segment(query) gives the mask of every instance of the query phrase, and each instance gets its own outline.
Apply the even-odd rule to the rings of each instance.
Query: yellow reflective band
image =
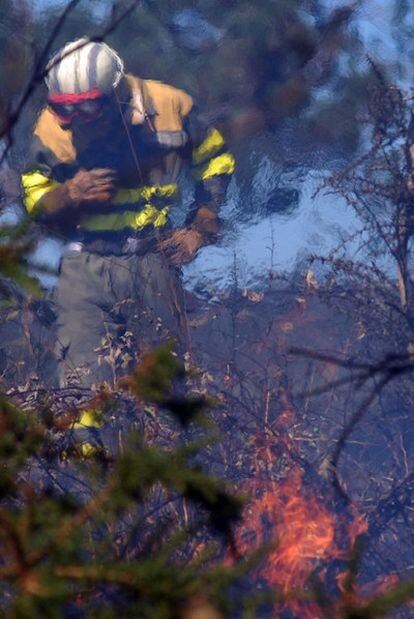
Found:
[[[135,230],[141,230],[146,226],[151,224],[155,227],[161,227],[167,223],[168,206],[158,211],[154,206],[147,204],[140,212],[130,211],[105,215],[100,215],[89,218],[80,225],[82,229],[90,231],[114,231],[121,230],[125,228],[131,228]]]
[[[85,459],[94,457],[95,456],[104,453],[103,449],[100,445],[95,446],[88,442],[85,442],[78,446],[75,445],[69,453],[67,450],[62,451],[60,455],[62,460],[66,462],[72,458],[70,457],[76,458],[80,456]]]
[[[37,171],[31,173],[23,174],[21,179],[24,192],[24,203],[28,212],[31,213],[40,200],[45,194],[59,186],[60,184]]]
[[[103,448],[99,445],[94,445],[89,442],[85,442],[80,445],[80,450],[82,457],[86,459],[94,457],[104,453],[104,452]]]
[[[178,187],[176,184],[166,184],[168,185],[156,186],[146,186],[138,188],[128,189],[119,189],[112,201],[113,205],[128,204],[132,204],[140,201],[141,200],[150,200],[154,197],[159,197],[164,198],[173,196],[177,193]]]
[[[142,192],[143,197],[145,200],[149,200],[153,197],[172,197],[176,192],[177,194],[178,187],[175,183],[162,186],[153,186],[143,187]]]
[[[141,191],[138,189],[120,189],[115,195],[112,201],[112,203],[116,205],[121,204],[125,204],[138,202],[141,198]]]
[[[82,412],[79,421],[74,423],[72,427],[75,429],[83,428],[87,427],[100,428],[104,425],[100,414],[96,411],[92,409],[87,409]]]
[[[221,133],[216,129],[212,129],[202,144],[193,151],[193,163],[197,165],[204,162],[216,154],[224,145],[224,139]]]
[[[204,168],[201,172],[201,179],[206,180],[215,176],[225,174],[230,175],[234,172],[235,166],[235,159],[231,153],[225,153],[211,160]]]

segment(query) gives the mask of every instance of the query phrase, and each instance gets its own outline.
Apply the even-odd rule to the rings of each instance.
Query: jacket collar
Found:
[[[130,94],[131,124],[136,125],[143,124],[148,116],[153,116],[157,114],[154,104],[144,80],[126,73],[125,78]]]

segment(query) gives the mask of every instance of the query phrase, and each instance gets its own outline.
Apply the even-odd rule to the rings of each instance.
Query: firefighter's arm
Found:
[[[235,161],[225,142],[223,135],[217,128],[212,128],[204,132],[200,122],[192,130],[194,137],[194,148],[192,154],[192,173],[196,182],[194,206],[187,217],[187,225],[193,225],[207,236],[216,233],[219,228],[219,209],[226,195],[227,187],[235,168]],[[198,138],[201,132],[203,139]],[[193,127],[196,122],[193,119]]]
[[[181,230],[177,230],[167,242],[165,246],[169,253],[173,262],[180,265],[192,260],[200,247],[210,244],[216,239],[220,229],[219,209],[226,195],[227,187],[235,168],[235,161],[233,156],[226,146],[223,136],[216,127],[205,132],[193,114],[188,126],[194,147],[192,154],[192,173],[196,184],[194,205],[191,209],[186,219],[186,227]]]
[[[233,155],[228,148],[222,133],[216,128],[206,128],[196,111],[191,111],[188,120],[188,129],[193,146],[192,159],[192,174],[196,184],[194,205],[187,218],[187,223],[190,224],[194,222],[202,228],[204,219],[206,223],[206,233],[211,227],[211,221],[214,215],[217,220],[220,208],[225,198],[228,185],[235,168],[235,161]]]
[[[70,179],[63,182],[57,182],[44,170],[34,169],[22,175],[22,184],[24,192],[24,201],[28,213],[36,218],[46,220],[60,217],[71,212],[84,208],[91,204],[101,204],[110,201],[115,191],[115,180],[114,173],[109,169],[80,170]]]

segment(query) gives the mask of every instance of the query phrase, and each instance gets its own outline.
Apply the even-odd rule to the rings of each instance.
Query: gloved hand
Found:
[[[217,210],[210,208],[207,206],[201,206],[196,213],[194,218],[192,220],[192,227],[198,231],[202,233],[206,240],[209,239],[213,240],[219,231],[220,227],[220,221],[217,214]]]
[[[205,244],[202,234],[193,228],[187,228],[175,230],[171,236],[165,240],[161,242],[161,250],[166,253],[171,263],[178,267],[189,262],[194,258],[200,247]]]
[[[83,170],[79,170],[73,178],[63,183],[53,190],[46,194],[42,200],[42,206],[46,213],[51,214],[61,211],[96,204],[103,204],[110,201],[116,191],[116,176],[113,170],[101,168],[103,169]]]
[[[186,228],[174,231],[172,235],[161,243],[161,248],[167,255],[172,263],[177,266],[181,266],[195,258],[198,251],[201,247],[213,242],[216,237],[220,227],[219,219],[216,212],[202,205],[191,219],[192,223]]]
[[[67,200],[75,207],[81,204],[96,203],[104,203],[110,201],[115,192],[115,172],[111,169],[94,169],[89,171],[81,170],[70,180],[65,183],[67,192]]]

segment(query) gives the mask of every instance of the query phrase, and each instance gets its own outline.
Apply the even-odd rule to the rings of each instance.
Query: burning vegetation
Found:
[[[414,163],[412,94],[390,84],[372,60],[368,79],[376,81],[365,119],[370,145],[345,167],[324,181],[320,189],[339,197],[356,213],[360,226],[328,255],[316,255],[291,278],[271,270],[257,289],[240,290],[235,267],[232,288],[211,304],[187,294],[187,324],[193,348],[185,357],[185,371],[168,346],[146,355],[135,370],[112,388],[88,389],[75,382],[64,390],[51,387],[55,314],[28,270],[27,255],[37,239],[30,223],[1,227],[0,262],[2,395],[0,401],[0,584],[2,616],[13,618],[142,617],[150,619],[249,617],[290,619],[365,619],[413,616],[414,585],[412,580],[414,467],[413,390],[414,304],[412,269]],[[218,89],[215,115],[225,121],[236,142],[309,105],[311,88],[329,84],[351,10],[336,11],[322,28],[312,30],[296,16],[297,5],[274,30],[267,16],[275,3],[267,2],[257,9],[251,3],[235,14],[226,6],[230,37],[220,46],[221,31],[207,28],[203,45],[218,52],[210,65],[215,68],[247,49],[240,74],[234,73],[233,91],[241,93],[236,114],[226,83]],[[114,377],[136,356],[128,331],[111,348]],[[140,16],[156,30],[152,6],[164,31],[183,41],[182,26],[162,25],[168,12],[149,3]],[[335,101],[334,128],[317,123],[321,135],[345,137]],[[7,127],[19,121],[9,105],[0,129],[13,147]],[[40,63],[17,109],[23,108],[43,70]],[[258,41],[263,40],[266,72],[256,72]],[[266,27],[255,30],[254,45],[244,45],[251,23],[262,24]],[[197,87],[203,95],[208,89],[196,65]],[[284,69],[278,77],[273,71],[275,53]],[[185,48],[179,64],[181,72],[188,68]],[[150,58],[158,58],[157,50],[146,50]],[[354,129],[350,140],[354,147],[358,137]],[[348,108],[345,95],[339,110]]]

